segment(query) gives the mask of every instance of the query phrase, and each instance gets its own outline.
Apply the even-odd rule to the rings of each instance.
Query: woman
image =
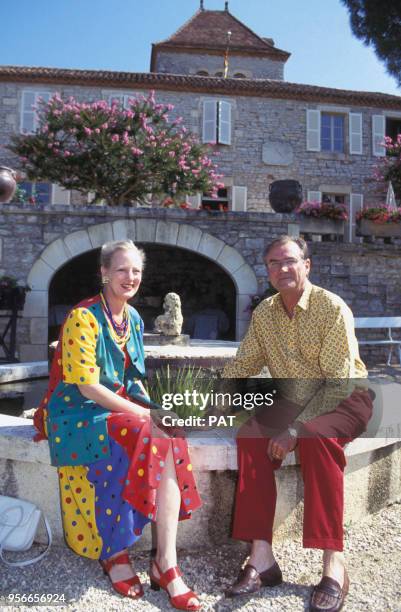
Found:
[[[117,593],[136,599],[143,595],[142,586],[130,564],[126,548],[140,538],[143,527],[151,520],[156,522],[158,548],[150,573],[152,589],[166,589],[173,607],[185,610],[199,610],[200,604],[195,594],[186,587],[176,563],[176,543],[177,521],[188,518],[201,502],[196,489],[185,439],[171,439],[151,424],[149,409],[151,405],[140,380],[144,375],[143,323],[136,310],[126,303],[137,293],[141,281],[144,255],[130,240],[106,243],[101,250],[101,269],[103,288],[99,295],[82,302],[71,311],[64,322],[50,376],[48,392],[35,416],[35,424],[41,434],[36,439],[48,438],[52,464],[58,466],[64,532],[67,543],[77,554],[99,560]]]

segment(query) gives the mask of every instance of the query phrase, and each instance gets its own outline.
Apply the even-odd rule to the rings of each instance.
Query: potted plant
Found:
[[[391,237],[401,237],[401,209],[394,209],[385,204],[381,204],[374,206],[370,206],[364,207],[361,211],[357,213],[356,219],[357,229],[357,235],[367,237],[375,236],[384,238]]]
[[[294,212],[300,216],[300,231],[303,233],[325,235],[335,234],[338,235],[343,235],[344,231],[344,223],[348,218],[347,207],[343,204],[327,202],[310,201],[304,201]]]
[[[26,293],[31,290],[29,286],[22,286],[18,284],[17,279],[11,276],[5,275],[0,278],[0,309],[22,310],[24,306]]]

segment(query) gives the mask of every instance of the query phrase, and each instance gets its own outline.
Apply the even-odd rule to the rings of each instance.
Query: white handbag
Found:
[[[51,545],[52,539],[50,527],[48,522],[42,511],[29,501],[19,499],[0,495],[0,559],[9,566],[22,567],[29,565],[38,561],[46,555]],[[5,559],[3,555],[3,551],[27,551],[32,545],[41,517],[43,518],[47,533],[48,539],[48,543],[45,550],[37,556],[32,559],[12,562]]]

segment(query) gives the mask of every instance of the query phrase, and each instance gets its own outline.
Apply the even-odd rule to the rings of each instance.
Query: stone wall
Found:
[[[227,186],[247,186],[247,211],[271,211],[268,199],[269,185],[274,179],[297,179],[303,186],[305,198],[309,190],[315,190],[344,193],[349,204],[351,193],[363,194],[365,203],[375,198],[371,176],[378,158],[372,156],[372,115],[381,113],[380,109],[356,106],[321,105],[302,101],[245,96],[223,97],[232,104],[232,142],[230,146],[219,145],[217,163]],[[306,109],[318,109],[322,111],[343,113],[345,117],[345,133],[348,140],[348,112],[360,112],[363,116],[363,152],[360,156],[347,153],[314,152],[306,150]],[[17,162],[5,148],[14,132],[19,132],[21,97],[24,89],[32,89],[32,85],[0,83],[0,164],[17,166]],[[184,124],[193,132],[202,135],[203,100],[208,99],[220,99],[224,96],[198,94],[189,92],[157,91],[156,96],[157,101],[174,104],[175,108],[171,117],[182,115]],[[96,87],[39,85],[35,90],[40,91],[60,92],[64,97],[74,96],[80,101],[107,98],[118,90]],[[73,193],[72,203],[80,203],[82,198]],[[126,91],[122,93],[147,93],[142,91]],[[350,151],[346,141],[345,151]]]
[[[215,76],[217,72],[223,73],[224,69],[224,60],[223,55],[200,54],[182,53],[184,52],[176,53],[164,50],[158,52],[155,72],[159,73],[178,74],[195,74],[199,71],[205,71],[211,76]],[[246,56],[238,56],[230,52],[229,63],[229,76],[233,76],[237,73],[242,73],[247,78],[269,79],[284,80],[284,62],[265,58]]]
[[[267,278],[262,256],[264,246],[277,236],[286,233],[296,234],[299,230],[295,216],[264,213],[213,213],[194,211],[155,209],[117,209],[79,208],[68,209],[59,207],[35,208],[19,205],[2,205],[0,217],[1,256],[0,274],[12,274],[23,284],[28,283],[32,286],[18,331],[18,341],[21,357],[27,360],[44,359],[47,353],[47,336],[48,290],[51,280],[59,268],[74,257],[98,247],[107,240],[129,237],[142,244],[146,250],[146,244],[167,245],[171,248],[183,248],[205,258],[205,267],[209,259],[213,261],[233,280],[236,290],[236,337],[241,339],[249,323],[249,314],[246,310],[252,294],[261,294],[267,286]],[[401,252],[397,246],[382,244],[344,244],[323,242],[311,244],[313,266],[311,280],[343,297],[353,310],[355,316],[399,315],[401,300]]]

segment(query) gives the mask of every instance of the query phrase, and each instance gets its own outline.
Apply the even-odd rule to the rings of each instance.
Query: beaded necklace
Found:
[[[106,315],[113,338],[117,344],[121,346],[125,345],[128,340],[130,336],[130,329],[127,304],[125,304],[123,312],[123,318],[121,324],[118,324],[114,319],[109,305],[102,291],[100,294],[102,303],[103,309]]]

